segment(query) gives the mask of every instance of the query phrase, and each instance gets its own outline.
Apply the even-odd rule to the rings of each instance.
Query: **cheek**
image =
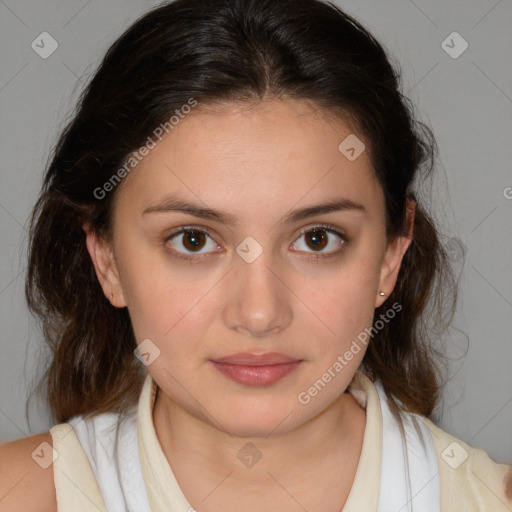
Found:
[[[338,267],[333,267],[320,281],[316,280],[317,285],[313,287],[311,279],[306,279],[302,284],[302,293],[307,298],[306,302],[324,321],[335,333],[345,339],[348,334],[352,335],[362,330],[372,322],[375,304],[375,293],[379,278],[379,265],[375,258],[364,258],[354,254],[351,259]]]
[[[352,289],[346,288],[331,297],[323,296],[322,303],[318,303],[314,306],[316,310],[320,311],[324,324],[328,326],[330,330],[324,329],[326,335],[322,337],[323,348],[315,356],[327,363],[333,362],[337,356],[346,352],[354,342],[362,347],[359,351],[361,359],[367,346],[358,342],[362,333],[371,326],[374,314],[373,301],[368,291],[357,287]],[[355,355],[354,359],[359,358]]]
[[[166,263],[165,259],[162,255],[163,248],[148,250],[141,249],[141,245],[120,236],[124,243],[119,245],[119,252],[118,265],[123,293],[130,315],[137,341],[146,338],[162,338],[179,320],[186,314],[187,306],[187,286],[184,279],[176,272],[170,272],[171,265]]]
[[[135,337],[138,344],[147,339],[154,343],[164,357],[155,366],[159,365],[161,361],[166,361],[165,366],[172,370],[174,361],[181,361],[180,365],[186,368],[187,362],[195,363],[190,354],[199,354],[201,347],[198,340],[202,339],[212,322],[212,313],[222,299],[213,289],[209,294],[209,289],[214,287],[218,277],[212,280],[211,274],[201,278],[193,275],[190,270],[181,271],[169,263],[161,262],[156,259],[151,264],[143,258],[138,259],[133,257],[129,266],[125,267],[123,286]]]
[[[169,339],[186,336],[191,337],[194,330],[191,331],[191,326],[195,325],[195,330],[199,330],[201,321],[205,316],[201,314],[201,308],[198,303],[201,297],[197,290],[189,286],[176,277],[170,279],[161,275],[146,274],[144,280],[133,280],[130,284],[130,302],[129,307],[130,315],[135,333],[138,339],[142,337],[151,337],[163,344],[167,343]]]

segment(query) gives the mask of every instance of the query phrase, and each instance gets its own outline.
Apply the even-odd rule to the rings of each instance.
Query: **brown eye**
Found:
[[[183,237],[182,241],[183,245],[187,250],[194,251],[201,248],[204,244],[206,238],[203,232],[191,230],[183,231]]]
[[[170,251],[175,257],[186,259],[191,259],[205,256],[211,252],[215,252],[218,247],[209,234],[205,231],[201,229],[191,228],[182,228],[165,239],[164,243],[171,247]]]
[[[323,230],[314,230],[309,232],[305,234],[306,240],[307,245],[311,248],[315,250],[321,250],[327,245],[328,241],[328,236],[326,235],[326,231],[322,229]]]
[[[317,226],[307,230],[303,230],[298,240],[304,238],[305,243],[302,244],[296,241],[292,247],[297,250],[312,254],[316,257],[331,256],[342,251],[347,242],[347,238],[336,230],[330,227],[325,226]],[[331,249],[325,251],[323,251],[327,248]]]

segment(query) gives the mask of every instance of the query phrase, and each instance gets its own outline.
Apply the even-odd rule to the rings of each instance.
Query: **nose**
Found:
[[[286,283],[286,278],[284,271],[279,269],[264,252],[254,261],[249,263],[240,258],[234,262],[235,267],[231,273],[226,287],[227,291],[226,300],[223,312],[225,323],[229,328],[253,337],[257,338],[279,333],[287,328],[290,324],[293,316],[290,302],[292,294]]]

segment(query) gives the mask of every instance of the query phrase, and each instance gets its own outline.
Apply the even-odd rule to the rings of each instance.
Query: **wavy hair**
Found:
[[[41,191],[30,217],[28,267],[24,291],[30,312],[39,319],[51,355],[36,389],[48,402],[53,421],[64,422],[76,414],[95,415],[108,411],[122,413],[137,403],[146,370],[134,355],[136,344],[127,308],[113,308],[105,298],[86,247],[82,224],[87,220],[97,235],[110,241],[113,206],[120,187],[100,199],[96,193],[159,126],[192,97],[201,104],[257,102],[269,97],[305,100],[351,124],[369,141],[368,153],[385,197],[387,239],[407,234],[406,198],[417,201],[413,239],[404,257],[395,288],[388,303],[399,302],[403,311],[372,338],[361,367],[373,381],[380,380],[387,394],[402,409],[430,416],[441,392],[439,357],[427,325],[436,325],[436,337],[453,317],[457,292],[447,256],[440,241],[440,231],[421,202],[413,183],[432,175],[437,149],[432,131],[415,117],[412,102],[401,92],[400,73],[380,43],[357,21],[332,3],[318,0],[179,0],[163,3],[139,18],[111,46],[80,97],[72,117],[61,134],[47,163]],[[387,309],[388,300],[375,311],[375,320]]]

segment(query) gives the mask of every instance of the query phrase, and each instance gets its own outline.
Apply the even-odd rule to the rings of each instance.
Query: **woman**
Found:
[[[54,470],[35,480],[43,510],[224,511],[395,511],[511,510],[511,469],[438,428],[429,419],[441,390],[439,364],[425,326],[431,304],[454,306],[453,279],[435,226],[412,186],[431,171],[435,142],[428,128],[414,120],[410,103],[399,91],[399,78],[381,46],[360,24],[333,5],[314,0],[179,0],[160,6],[142,17],[113,44],[81,99],[77,113],[59,141],[32,218],[29,263],[26,289],[29,308],[40,316],[54,355],[44,380],[56,425],[37,442],[34,452]],[[27,508],[31,487],[12,481],[8,505]],[[13,461],[21,449],[16,443],[3,447],[3,461]],[[447,318],[432,319],[443,326]]]

